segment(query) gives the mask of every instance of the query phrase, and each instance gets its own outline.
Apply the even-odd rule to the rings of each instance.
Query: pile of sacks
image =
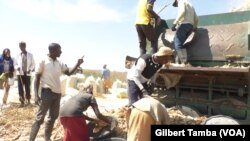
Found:
[[[112,93],[115,97],[120,98],[127,98],[128,97],[127,94],[127,83],[123,82],[119,80],[117,80],[113,83],[112,88]]]
[[[62,94],[61,105],[64,103],[73,96],[79,93],[79,91],[82,91],[85,83],[91,83],[93,86],[93,95],[96,96],[100,96],[103,92],[103,88],[102,81],[100,77],[96,78],[96,79],[92,76],[85,77],[84,74],[77,74],[69,76],[65,75],[64,75],[60,77],[62,90]],[[112,85],[112,89],[111,87],[110,91],[114,97],[119,98],[127,98],[127,83],[123,82],[119,80],[116,80]]]
[[[84,83],[87,82],[92,84],[93,86],[93,92],[94,96],[97,96],[103,93],[103,88],[102,81],[100,77],[96,78],[96,79],[92,76],[85,77],[84,74],[76,74],[74,75],[69,76],[65,75],[61,76],[60,81],[61,79],[62,95],[63,96],[71,96],[76,94],[83,89]],[[119,80],[117,80],[112,84],[112,88],[108,91],[110,91],[114,97],[121,98],[127,98],[127,83],[123,82]]]

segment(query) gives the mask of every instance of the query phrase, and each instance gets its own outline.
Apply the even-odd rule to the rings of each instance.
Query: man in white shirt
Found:
[[[29,141],[35,141],[35,139],[40,128],[40,126],[44,121],[44,119],[48,111],[48,115],[47,119],[48,119],[45,124],[45,131],[44,135],[45,141],[50,141],[50,139],[55,121],[58,117],[60,108],[61,92],[60,76],[64,74],[67,75],[72,75],[76,70],[83,62],[82,58],[78,60],[75,66],[71,69],[68,68],[67,65],[62,62],[58,59],[60,56],[62,52],[61,50],[61,46],[57,43],[51,43],[49,46],[49,53],[46,57],[46,58],[38,62],[37,67],[35,71],[34,90],[35,96],[35,102],[39,105],[35,120],[35,121],[32,126],[30,134],[30,138]],[[39,89],[41,86],[41,92],[39,95]]]
[[[176,18],[173,23],[172,30],[172,31],[176,31],[176,33],[174,39],[175,48],[177,53],[178,58],[178,62],[175,63],[179,63],[179,62],[183,65],[187,64],[188,62],[187,52],[183,45],[191,33],[197,29],[198,19],[194,8],[191,3],[187,0],[175,0],[173,4],[174,7],[178,7],[178,14]]]
[[[19,47],[21,51],[22,52],[18,54],[16,58],[15,69],[16,69],[16,73],[18,80],[18,85],[19,99],[21,103],[20,107],[23,107],[25,103],[26,100],[27,104],[30,104],[31,95],[30,92],[31,72],[35,70],[35,63],[34,58],[32,54],[26,51],[26,43],[24,42],[20,42],[19,45]],[[25,93],[24,95],[24,91],[23,86],[25,89]]]
[[[144,54],[139,57],[136,62],[128,72],[127,76],[128,82],[128,103],[129,107],[131,105],[138,100],[142,98],[146,95],[150,95],[150,90],[148,84],[148,83],[155,75],[158,71],[168,63],[171,61],[173,52],[171,48],[167,47],[161,47],[156,53],[152,54]]]

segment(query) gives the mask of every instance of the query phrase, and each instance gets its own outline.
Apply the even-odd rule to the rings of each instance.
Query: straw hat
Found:
[[[167,47],[160,47],[156,53],[154,54],[157,56],[171,56],[173,54],[173,50],[171,48]]]

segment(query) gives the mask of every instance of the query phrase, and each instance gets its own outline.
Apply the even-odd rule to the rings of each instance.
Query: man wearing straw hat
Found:
[[[161,47],[156,53],[152,54],[145,54],[139,57],[136,62],[129,71],[127,75],[128,83],[128,101],[129,99],[128,106],[130,106],[131,105],[138,100],[149,94],[149,88],[147,83],[151,78],[155,78],[153,76],[166,64],[171,60],[173,52],[171,48],[167,47]]]

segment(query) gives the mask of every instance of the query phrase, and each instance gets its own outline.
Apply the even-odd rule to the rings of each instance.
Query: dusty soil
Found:
[[[17,88],[16,86],[12,86],[10,90],[7,105],[3,105],[2,102],[3,91],[1,88],[0,93],[0,141],[12,141],[16,140],[21,141],[27,141],[29,137],[31,126],[34,120],[37,108],[38,107],[34,105],[34,101],[32,100],[30,105],[26,105],[25,107],[21,108],[19,107],[20,103],[18,99],[18,93]],[[99,108],[102,113],[111,115],[115,110],[125,106],[127,103],[127,99],[123,99],[117,98],[110,94],[106,94],[108,95],[101,95],[96,97],[97,101],[99,105]],[[52,138],[55,141],[59,141],[62,139],[63,133],[63,129],[59,122],[58,123],[58,119],[54,127]],[[43,139],[44,131],[44,124],[41,125],[36,141],[41,141],[45,139]],[[87,110],[86,114],[93,117],[94,115],[93,111],[91,108]]]
[[[1,107],[2,101],[3,90],[0,90],[0,132],[0,141],[16,141],[14,140],[22,141],[26,141],[29,139],[29,135],[31,128],[31,126],[34,120],[37,108],[34,104],[33,99],[30,105],[26,105],[24,108],[19,108],[18,94],[16,86],[12,86],[9,93],[8,104]],[[127,127],[126,122],[126,110],[125,106],[129,100],[125,98],[118,98],[111,94],[101,94],[96,97],[100,111],[105,115],[114,117],[118,120],[118,124],[115,130],[117,138],[118,137],[126,138]],[[197,125],[206,120],[206,117],[197,117],[193,118],[188,115],[185,115],[176,108],[167,108],[166,110],[168,111],[170,116],[171,124],[188,124]],[[62,141],[63,135],[63,129],[58,120],[57,120],[54,127],[51,139],[54,141]],[[36,141],[43,141],[44,131],[44,124],[42,124],[38,133]],[[95,117],[93,111],[90,107],[85,113],[89,116]]]

